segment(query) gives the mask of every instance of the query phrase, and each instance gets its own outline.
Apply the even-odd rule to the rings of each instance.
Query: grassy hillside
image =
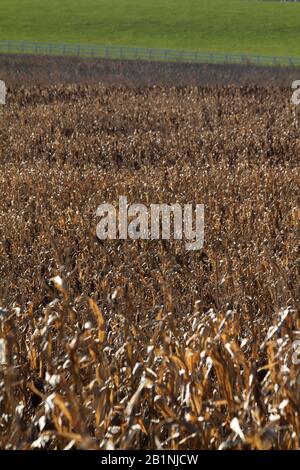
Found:
[[[5,39],[87,43],[186,49],[209,51],[253,53],[271,55],[300,55],[300,3],[265,2],[250,0],[95,0],[1,0],[0,12],[0,39]]]

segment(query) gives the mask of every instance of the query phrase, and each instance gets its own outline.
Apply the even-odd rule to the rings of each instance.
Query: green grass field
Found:
[[[285,3],[277,1],[235,0],[0,0],[0,39],[24,40],[95,44],[100,44],[197,50],[202,51],[230,52],[269,55],[277,55],[300,56],[300,3]]]

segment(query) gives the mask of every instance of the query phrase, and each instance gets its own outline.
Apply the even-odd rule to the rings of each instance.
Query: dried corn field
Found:
[[[300,449],[300,365],[293,362],[293,342],[300,339],[299,298],[299,208],[300,110],[290,104],[290,90],[250,87],[164,88],[157,87],[134,89],[86,85],[60,86],[10,89],[7,106],[1,108],[0,123],[0,234],[0,449]],[[127,195],[129,203],[205,203],[205,248],[189,253],[181,241],[99,241],[96,236],[96,208],[103,202],[116,203],[119,195]]]

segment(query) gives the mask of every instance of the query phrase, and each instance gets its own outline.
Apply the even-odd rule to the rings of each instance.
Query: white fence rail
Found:
[[[40,42],[0,40],[0,54],[21,54],[51,56],[75,56],[82,57],[133,60],[147,60],[169,62],[196,63],[223,64],[249,64],[269,66],[300,66],[300,57],[269,56],[242,54],[204,52],[150,48],[106,46],[94,45],[72,44],[46,43]]]

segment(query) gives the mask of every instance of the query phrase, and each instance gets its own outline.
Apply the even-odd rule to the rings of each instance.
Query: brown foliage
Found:
[[[1,110],[0,127],[1,176],[0,221],[1,232],[0,263],[1,302],[0,335],[6,358],[0,366],[0,448],[95,448],[248,449],[299,449],[300,368],[292,362],[292,342],[299,337],[299,112],[289,104],[289,91],[246,87],[214,88],[152,88],[137,90],[110,87],[69,85],[64,87],[16,89],[8,98],[8,106]],[[119,195],[127,195],[129,203],[205,203],[205,246],[200,252],[187,252],[181,241],[99,241],[96,237],[96,207],[103,202],[116,203]]]
[[[290,87],[293,80],[297,80],[299,76],[299,67],[275,67],[231,64],[196,64],[174,63],[134,60],[120,60],[81,58],[77,57],[31,56],[0,54],[0,77],[10,86],[32,86],[36,84],[47,86],[54,84],[72,84],[76,83],[95,84],[101,83],[108,86],[119,85],[135,87],[158,85],[165,86],[182,86],[245,85],[254,84],[262,86],[269,84]]]

